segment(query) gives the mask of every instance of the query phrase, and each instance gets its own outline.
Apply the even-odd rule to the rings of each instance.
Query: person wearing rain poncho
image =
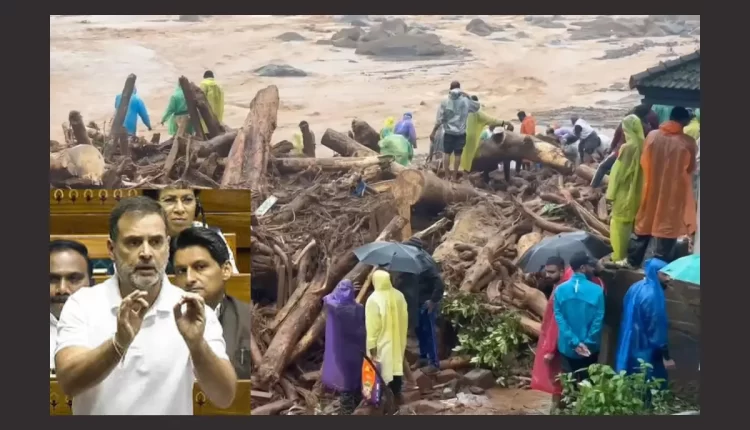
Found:
[[[323,301],[326,314],[325,344],[323,366],[321,376],[321,383],[327,388],[340,394],[341,415],[348,415],[354,412],[361,400],[361,377],[362,359],[366,344],[365,311],[364,306],[356,302],[353,284],[350,280],[344,279],[338,284],[332,293],[324,297]]]
[[[697,140],[700,136],[700,109],[695,109],[691,114],[691,120],[689,124],[683,128],[683,132],[687,135],[692,137]]]
[[[393,134],[395,126],[395,119],[392,117],[388,117],[385,121],[383,126],[380,131],[380,139],[382,139],[391,134]]]
[[[129,103],[127,111],[123,125],[129,135],[134,136],[136,135],[138,117],[139,116],[150,132],[152,128],[149,115],[144,102],[137,93],[136,87],[133,90]],[[115,109],[119,108],[121,101],[121,94],[117,94],[115,102]]]
[[[469,113],[467,118],[466,127],[466,143],[460,156],[460,169],[466,172],[470,172],[480,144],[482,140],[482,134],[490,138],[491,134],[489,130],[495,127],[505,127],[506,121],[496,119],[486,114],[480,107],[478,111]],[[477,96],[473,95],[470,97],[475,103],[479,101]],[[488,127],[487,133],[483,134],[484,127]]]
[[[399,134],[391,133],[387,133],[378,143],[380,150],[380,155],[389,155],[393,156],[396,162],[404,166],[408,166],[414,155],[412,146],[407,138]]]
[[[408,139],[413,148],[417,148],[417,137],[412,114],[408,112],[403,115],[402,121],[401,119],[395,126],[393,130],[393,133],[401,135]]]
[[[649,377],[667,380],[667,368],[675,365],[670,357],[667,344],[668,340],[668,322],[667,318],[664,277],[658,272],[668,264],[660,259],[653,258],[646,262],[645,271],[645,279],[635,283],[629,288],[623,300],[623,310],[615,362],[615,371],[620,372],[634,373],[639,371],[640,359],[654,367],[646,373]]]
[[[640,203],[643,184],[643,171],[640,163],[644,142],[642,120],[633,113],[623,119],[622,126],[625,142],[619,150],[619,154],[610,174],[606,198],[613,202],[611,214],[610,229],[610,239],[613,250],[612,261],[619,262],[627,258],[628,244],[633,225]]]
[[[193,134],[194,130],[189,118],[187,103],[181,87],[178,85],[170,98],[169,103],[162,117],[161,123],[163,126],[165,122],[169,121],[168,126],[168,131],[171,136],[179,136],[184,137],[185,134]]]
[[[651,240],[656,239],[656,256],[666,261],[672,261],[677,238],[694,234],[696,225],[696,205],[693,190],[693,176],[696,166],[697,145],[695,139],[683,133],[683,127],[689,123],[691,117],[684,107],[675,107],[672,111],[670,120],[660,125],[659,129],[649,133],[644,144],[641,164],[643,171],[643,189],[634,227],[635,236],[630,247],[627,262],[630,267],[640,267]]]
[[[211,110],[220,124],[221,122],[222,124],[224,111],[224,93],[222,87],[216,82],[213,71],[208,70],[204,73],[203,78],[200,84],[200,88],[204,93]],[[206,124],[202,120],[202,125],[204,132],[208,131]]]
[[[367,300],[365,307],[366,339],[366,348],[368,356],[380,366],[380,373],[384,382],[393,393],[397,404],[403,403],[403,397],[401,393],[404,371],[404,357],[406,346],[408,326],[408,317],[407,304],[403,294],[394,288],[391,283],[390,274],[380,269],[374,272],[372,276],[373,292]]]
[[[569,280],[559,285],[553,292],[553,313],[559,330],[557,348],[561,358],[561,367],[564,373],[573,373],[575,378],[580,382],[588,378],[587,367],[597,362],[601,344],[602,331],[605,308],[604,292],[601,286],[589,280],[589,276],[593,275],[598,262],[589,257],[585,252],[578,252],[570,258],[569,264],[574,273]]]

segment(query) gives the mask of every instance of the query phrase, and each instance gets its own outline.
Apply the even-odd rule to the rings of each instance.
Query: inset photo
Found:
[[[250,190],[155,189],[50,189],[50,415],[250,415]]]

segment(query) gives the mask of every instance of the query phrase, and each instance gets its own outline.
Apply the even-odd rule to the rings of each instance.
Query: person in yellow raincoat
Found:
[[[194,130],[189,120],[189,117],[187,103],[184,94],[179,84],[170,98],[169,103],[165,111],[161,121],[162,126],[163,124],[168,121],[168,131],[171,136],[184,136],[184,134],[193,134]]]
[[[692,119],[688,125],[684,127],[683,131],[685,134],[690,136],[697,140],[700,136],[700,109],[696,109],[693,113]]]
[[[212,71],[209,70],[204,73],[200,86],[206,97],[208,103],[213,113],[216,117],[220,124],[223,122],[224,106],[224,91],[216,81]],[[202,120],[202,125],[204,132],[208,132],[206,124]]]
[[[389,117],[385,119],[384,126],[383,126],[380,131],[380,139],[383,139],[388,136],[392,134],[393,134],[395,126],[395,121],[394,117]]]
[[[460,169],[466,172],[471,171],[473,161],[477,153],[480,142],[480,137],[485,127],[489,125],[491,129],[496,126],[504,127],[507,122],[496,119],[488,115],[481,109],[476,112],[468,114],[466,132],[466,143],[461,154]],[[472,94],[471,99],[478,102],[478,97]]]
[[[402,390],[404,370],[404,356],[406,347],[408,324],[408,317],[407,304],[403,294],[392,286],[390,275],[386,270],[378,269],[372,274],[372,283],[374,291],[367,300],[365,307],[366,341],[367,354],[374,361],[380,365],[380,372],[383,380],[393,392],[397,405],[403,402]]]
[[[683,132],[683,128],[690,122],[690,115],[684,107],[677,106],[671,110],[670,120],[661,124],[658,130],[650,132],[645,141],[641,162],[643,173],[643,188],[641,200],[635,220],[634,230],[636,237],[628,255],[628,265],[632,267],[640,267],[651,239],[656,239],[655,257],[671,263],[674,256],[673,250],[678,239],[684,236],[692,235],[695,231],[697,210],[693,188],[693,175],[696,168],[697,142]]]
[[[643,184],[643,172],[640,162],[644,144],[643,126],[641,121],[636,115],[632,114],[625,117],[622,122],[622,129],[625,141],[620,150],[611,172],[606,197],[613,202],[610,224],[610,238],[613,251],[612,260],[617,263],[627,258],[628,244],[633,225],[640,203]]]

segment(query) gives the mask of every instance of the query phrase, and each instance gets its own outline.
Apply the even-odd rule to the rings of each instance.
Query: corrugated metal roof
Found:
[[[700,91],[700,50],[670,61],[664,62],[641,73],[631,76],[630,81],[630,88],[644,87]]]

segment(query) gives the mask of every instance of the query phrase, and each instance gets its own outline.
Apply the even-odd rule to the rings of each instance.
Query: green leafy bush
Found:
[[[505,374],[521,353],[521,349],[529,340],[523,331],[518,315],[514,312],[509,310],[501,313],[493,313],[483,306],[479,298],[470,294],[459,293],[451,295],[445,299],[442,308],[443,315],[457,328],[459,345],[453,349],[458,353],[472,357],[471,362],[477,366],[489,369],[498,374]]]
[[[669,403],[670,397],[669,391],[663,389],[664,379],[650,379],[646,378],[647,372],[653,367],[649,364],[641,361],[640,371],[629,375],[624,371],[617,373],[609,366],[595,363],[588,368],[589,378],[579,384],[572,373],[562,374],[561,379],[563,387],[563,402],[566,406],[558,412],[564,415],[641,415],[662,414],[671,412]]]

